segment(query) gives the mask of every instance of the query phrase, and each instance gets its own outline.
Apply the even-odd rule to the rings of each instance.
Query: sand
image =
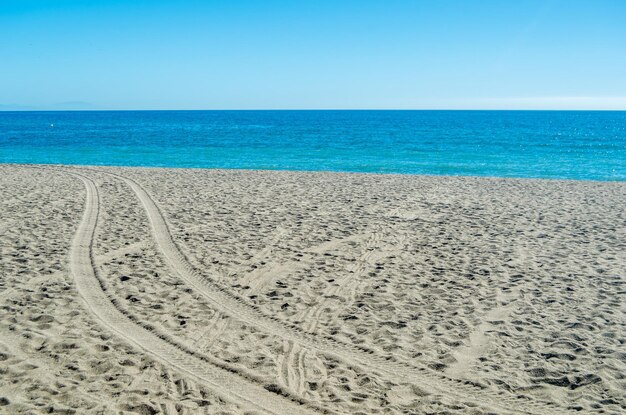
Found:
[[[623,413],[626,409],[626,183],[321,173],[0,165],[0,413],[131,414],[319,414],[502,414]]]

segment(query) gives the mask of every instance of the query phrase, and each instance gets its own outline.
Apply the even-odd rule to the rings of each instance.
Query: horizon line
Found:
[[[525,111],[530,112],[534,111],[553,112],[565,111],[572,112],[588,112],[592,111],[597,112],[625,112],[626,108],[620,109],[605,109],[591,108],[587,109],[583,108],[574,109],[570,108],[551,108],[547,109],[541,108],[231,108],[209,109],[6,109],[2,109],[0,105],[0,113],[13,112],[155,112],[178,111]]]

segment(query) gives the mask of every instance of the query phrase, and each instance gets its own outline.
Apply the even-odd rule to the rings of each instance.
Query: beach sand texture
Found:
[[[626,183],[290,172],[0,165],[0,413],[127,414],[501,414],[624,413],[626,406]]]

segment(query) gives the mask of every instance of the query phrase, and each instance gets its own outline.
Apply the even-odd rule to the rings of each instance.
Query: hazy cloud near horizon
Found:
[[[267,109],[297,109],[310,110],[333,109],[344,110],[351,109],[410,110],[440,110],[444,109],[457,110],[477,110],[482,109],[503,110],[507,109],[516,110],[626,110],[626,97],[528,97],[526,98],[510,98],[506,99],[498,98],[477,100],[473,99],[465,99],[451,100],[437,104],[431,102],[429,106],[422,103],[422,105],[417,104],[413,106],[383,108],[379,107],[311,108],[304,107],[300,108],[247,108],[235,107],[231,108],[211,107],[194,107],[171,108],[181,110],[229,110],[240,109],[244,110]],[[85,102],[68,102],[40,106],[4,105],[0,104],[0,111],[50,111],[97,110],[157,110],[165,108],[155,107],[128,108],[124,107],[115,108],[109,107],[101,107],[97,105]]]

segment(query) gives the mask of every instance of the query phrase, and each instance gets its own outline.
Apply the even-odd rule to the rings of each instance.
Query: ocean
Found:
[[[481,176],[618,181],[626,181],[626,111],[320,111],[114,111],[0,112],[0,163],[75,164],[88,165],[258,169]]]

